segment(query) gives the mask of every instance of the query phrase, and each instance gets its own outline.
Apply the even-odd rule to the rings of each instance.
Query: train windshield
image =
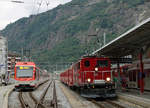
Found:
[[[90,60],[89,62],[88,60],[84,62],[85,67],[89,67],[90,65]]]
[[[20,78],[29,78],[33,76],[33,67],[23,66],[19,66],[21,67],[17,67],[16,72],[17,77]]]
[[[95,66],[100,67],[108,67],[108,60],[97,60],[97,65]]]

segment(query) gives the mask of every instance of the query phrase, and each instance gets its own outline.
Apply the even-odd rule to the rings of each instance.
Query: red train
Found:
[[[122,83],[122,87],[128,89],[135,89],[139,90],[140,88],[140,77],[142,77],[142,75],[140,73],[140,68],[139,61],[137,61],[132,64],[128,65],[124,65],[120,67],[120,82]],[[150,60],[145,60],[143,61],[144,65],[143,67],[144,69],[144,76],[143,74],[144,80],[144,90],[149,91],[150,91],[150,62],[149,62]],[[119,74],[118,76],[117,68],[112,68],[112,73],[113,77],[114,77],[118,78]]]
[[[112,97],[116,97],[115,89],[111,79],[111,65],[110,60],[109,58],[89,56],[86,56],[81,59],[76,63],[72,65],[69,69],[64,72],[60,74],[60,78],[61,82],[62,82],[70,87],[74,89],[76,89],[80,92],[82,96],[91,98],[104,97],[102,98]]]

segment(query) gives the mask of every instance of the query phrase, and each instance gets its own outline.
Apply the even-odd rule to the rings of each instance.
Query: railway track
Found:
[[[21,91],[19,94],[19,98],[22,108],[32,108],[27,104],[29,103],[26,103],[24,98],[23,97],[23,93]]]
[[[32,93],[30,93],[30,95],[33,99],[35,103],[36,103],[35,108],[45,108],[47,107],[43,105],[43,101],[47,92],[49,88],[52,84],[53,81],[52,80],[49,84],[40,97],[40,99],[38,100],[34,97]]]
[[[88,100],[90,101],[96,105],[101,108],[145,108],[145,107],[133,104],[134,103],[129,102],[127,103],[126,101],[114,100],[108,100],[102,101],[98,101],[91,99]]]
[[[46,88],[42,94],[39,99],[35,98],[35,96],[31,93],[33,92],[28,92],[29,97],[25,97],[24,92],[20,92],[19,95],[19,100],[21,104],[22,108],[46,108],[48,107],[43,104],[45,102],[43,102],[46,95],[48,91],[48,90],[52,85],[53,83],[53,99],[49,101],[51,103],[51,107],[54,108],[58,108],[57,101],[56,89],[55,85],[55,81],[51,81]],[[32,99],[33,102],[31,104],[31,99]],[[30,99],[28,98],[32,98]]]
[[[126,107],[116,103],[114,101],[106,100],[106,102],[114,106],[114,107],[121,108],[126,108]]]
[[[101,108],[128,108],[126,107],[114,102],[115,101],[105,100],[107,101],[103,101],[99,102],[101,101],[95,101],[97,100],[90,99],[91,102],[95,104]]]
[[[53,108],[58,108],[57,99],[56,90],[55,81],[54,81],[53,94],[53,100],[51,101]]]
[[[138,103],[124,99],[119,99],[116,101],[127,104],[130,106],[133,106],[134,108],[138,108],[136,107],[141,108],[149,108],[143,105],[145,104],[142,105]]]
[[[24,108],[47,108],[45,106],[39,103],[38,103],[37,99],[33,96],[31,92],[20,92],[18,96],[19,100],[21,104],[21,107]],[[47,82],[49,81],[45,81],[41,83],[40,83],[37,88],[38,88]],[[52,83],[52,82],[53,81],[49,82]],[[47,89],[50,87],[46,88]]]

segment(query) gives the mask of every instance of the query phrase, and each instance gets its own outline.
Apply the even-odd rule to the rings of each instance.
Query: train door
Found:
[[[137,70],[130,70],[129,73],[129,83],[128,84],[129,88],[137,88],[137,73],[138,75]]]
[[[78,84],[81,85],[82,85],[82,72],[80,68],[80,63],[79,61],[76,65],[78,66],[76,66],[77,70],[77,76]]]
[[[73,64],[73,70],[72,68],[73,72],[73,80],[75,81],[73,81],[75,86],[78,86],[78,74],[77,76],[78,72],[78,71],[76,67],[76,63],[74,66]]]

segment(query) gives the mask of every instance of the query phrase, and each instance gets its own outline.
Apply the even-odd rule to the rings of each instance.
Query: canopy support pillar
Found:
[[[142,49],[139,54],[140,66],[140,77],[139,75],[140,79],[140,93],[143,94],[144,92],[144,75],[143,62],[142,55],[143,57],[142,51]]]

